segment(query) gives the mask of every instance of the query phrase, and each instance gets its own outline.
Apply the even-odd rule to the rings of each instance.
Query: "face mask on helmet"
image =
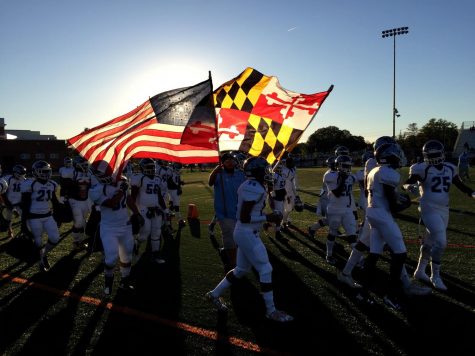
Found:
[[[422,151],[423,153],[424,163],[431,165],[438,165],[444,162],[445,158],[444,148],[443,144],[436,140],[430,140],[424,144]]]
[[[379,165],[387,165],[391,167],[396,169],[401,167],[403,162],[404,154],[399,145],[390,143],[388,144],[384,144],[379,147],[376,152],[376,159]]]
[[[351,173],[352,163],[351,157],[344,155],[336,158],[335,162],[336,168],[339,172],[350,174]]]
[[[32,168],[33,176],[38,179],[47,180],[51,178],[52,174],[52,170],[50,164],[45,161],[38,161],[33,164]]]
[[[98,169],[91,167],[90,166],[89,171],[90,173],[95,176],[96,179],[102,184],[111,184],[113,181],[112,176],[108,175],[106,172],[101,169]]]
[[[151,159],[142,159],[139,164],[140,166],[141,171],[144,175],[151,176],[155,176],[156,172],[156,166],[155,162]]]
[[[262,182],[267,181],[272,181],[272,171],[270,166],[266,160],[262,158],[258,157],[250,157],[244,164],[244,172],[247,178],[257,180]]]
[[[335,156],[339,156],[344,155],[348,156],[349,154],[349,149],[347,147],[343,146],[339,146],[335,151]]]
[[[329,156],[331,157],[327,158],[326,163],[327,167],[331,169],[331,170],[335,170],[336,169],[335,162],[336,157],[334,156]]]
[[[89,165],[88,161],[82,157],[78,157],[80,156],[73,158],[73,167],[74,167],[76,171],[83,172],[85,172],[84,173],[88,171]]]
[[[20,165],[15,165],[13,169],[13,176],[17,179],[25,178],[26,174],[26,169],[24,166]]]

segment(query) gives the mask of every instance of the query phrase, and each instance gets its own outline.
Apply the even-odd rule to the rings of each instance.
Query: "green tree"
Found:
[[[329,153],[334,151],[336,147],[342,145],[347,147],[351,151],[356,151],[364,149],[366,145],[363,137],[359,136],[354,136],[347,130],[341,130],[335,126],[330,126],[319,129],[309,136],[307,143],[309,152],[320,152]]]

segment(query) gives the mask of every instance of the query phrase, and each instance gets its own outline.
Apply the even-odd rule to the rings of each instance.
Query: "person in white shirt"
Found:
[[[18,164],[13,167],[13,174],[5,177],[5,181],[8,186],[3,194],[3,200],[6,208],[3,214],[5,219],[9,221],[8,232],[8,237],[11,238],[13,237],[12,221],[14,215],[18,216],[22,216],[21,207],[21,185],[26,178],[26,168],[23,166]]]

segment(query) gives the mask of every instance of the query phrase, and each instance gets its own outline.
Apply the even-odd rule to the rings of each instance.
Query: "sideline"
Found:
[[[131,308],[119,305],[96,298],[79,295],[68,290],[61,290],[44,284],[33,282],[27,279],[12,276],[8,274],[1,274],[0,281],[8,280],[15,283],[24,285],[38,289],[55,295],[61,298],[70,298],[85,303],[137,318],[150,321],[156,322],[163,325],[184,331],[215,341],[224,341],[234,346],[247,350],[255,352],[277,355],[282,355],[286,353],[276,351],[236,337],[228,337],[219,335],[218,332],[198,327],[182,322],[167,319]]]

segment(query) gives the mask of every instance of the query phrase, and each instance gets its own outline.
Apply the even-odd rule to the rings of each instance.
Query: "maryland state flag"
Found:
[[[237,77],[225,83],[214,91],[214,103],[217,116],[219,144],[221,150],[240,150],[254,156],[264,157],[271,164],[286,151],[291,151],[295,146],[326,98],[334,87],[332,85],[327,91],[314,94],[303,94],[289,91],[281,87],[277,78],[273,76],[269,77],[252,68],[247,68]]]

